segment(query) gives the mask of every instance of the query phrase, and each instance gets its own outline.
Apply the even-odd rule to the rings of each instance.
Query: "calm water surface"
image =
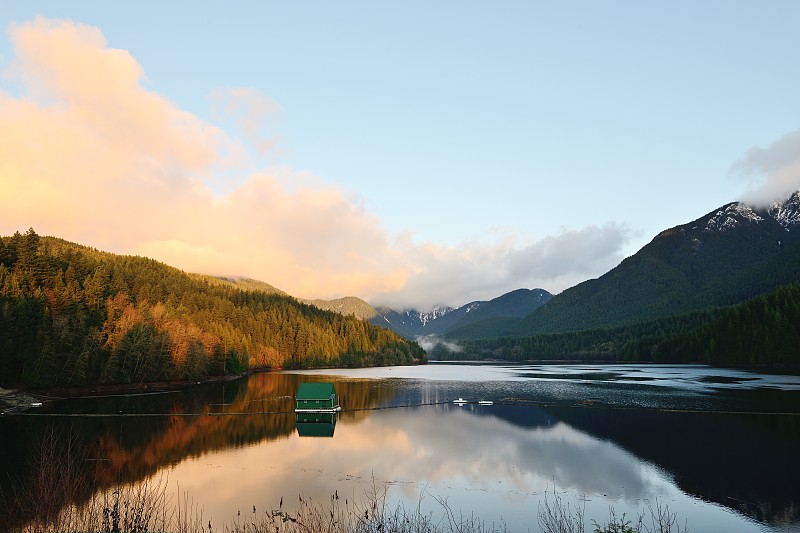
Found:
[[[218,523],[230,522],[237,514],[276,508],[281,498],[295,503],[300,495],[325,503],[335,491],[342,497],[360,499],[375,486],[386,489],[390,509],[399,503],[441,516],[443,500],[456,514],[477,515],[488,524],[507,525],[510,531],[537,531],[537,510],[547,492],[574,506],[585,506],[588,525],[607,520],[609,507],[633,517],[660,500],[694,531],[800,531],[800,378],[697,366],[615,365],[526,365],[433,363],[426,366],[257,374],[233,383],[200,386],[186,391],[155,395],[67,400],[50,405],[41,415],[0,418],[1,441],[6,457],[3,491],[25,484],[34,444],[53,425],[77,435],[94,460],[89,463],[94,482],[104,487],[119,479],[135,482],[164,476],[190,496],[206,517]],[[292,408],[294,392],[302,381],[334,381],[344,410],[334,421],[297,426]],[[452,400],[460,397],[475,402],[489,399],[494,405],[453,405]],[[329,434],[325,437],[304,437],[297,433]]]

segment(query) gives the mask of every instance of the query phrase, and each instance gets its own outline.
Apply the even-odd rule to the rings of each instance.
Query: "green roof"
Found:
[[[298,389],[296,397],[297,400],[305,400],[330,399],[331,395],[335,395],[335,389],[333,383],[300,383]]]

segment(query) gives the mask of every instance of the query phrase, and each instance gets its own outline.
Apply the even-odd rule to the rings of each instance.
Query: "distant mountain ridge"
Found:
[[[362,320],[369,320],[379,314],[368,302],[356,297],[348,296],[331,300],[317,299],[296,299],[300,302],[325,311],[332,311],[345,316],[353,316]],[[216,276],[190,273],[191,278],[205,282],[211,285],[229,286],[248,291],[256,291],[284,296],[290,296],[289,294],[265,282],[245,277]]]
[[[265,292],[267,294],[275,294],[283,296],[289,296],[287,293],[265,282],[245,277],[234,277],[214,276],[202,274],[194,274],[188,274],[191,278],[203,281],[213,285],[227,285],[244,290]]]
[[[554,295],[543,289],[517,289],[467,311],[461,319],[449,329],[453,330],[489,319],[504,318],[521,318],[535,311],[552,299]]]
[[[378,312],[368,302],[356,297],[345,297],[331,300],[316,299],[314,300],[300,300],[303,302],[314,306],[320,309],[339,313],[346,316],[351,315],[362,320],[369,320],[377,316]]]
[[[382,306],[376,308],[378,315],[369,321],[374,324],[382,326],[392,330],[407,338],[438,333],[456,321],[465,313],[468,306],[479,306],[483,302],[473,302],[457,309],[447,306],[438,306],[427,312],[423,312],[413,309],[398,311]]]
[[[518,289],[488,301],[474,301],[457,308],[446,306],[437,306],[425,312],[412,309],[397,311],[387,307],[374,307],[367,302],[357,297],[349,296],[330,300],[320,299],[296,299],[300,302],[325,311],[332,311],[345,316],[351,316],[391,330],[410,340],[429,335],[441,335],[486,320],[496,320],[506,318],[521,318],[538,308],[552,298],[552,294],[543,289]],[[283,291],[265,282],[244,277],[230,277],[199,274],[189,274],[194,279],[203,281],[211,285],[236,287],[240,289],[284,296],[291,296]]]
[[[409,339],[432,335],[442,335],[455,339],[472,339],[530,335],[583,330],[654,319],[713,306],[728,306],[773,290],[780,285],[800,280],[800,190],[783,200],[764,207],[751,206],[741,202],[728,203],[691,222],[662,231],[636,253],[599,278],[583,282],[555,296],[541,289],[519,289],[489,301],[474,301],[460,307],[439,306],[425,312],[414,309],[400,311],[385,307],[373,307],[361,299],[350,297],[333,300],[300,300],[319,308],[357,317],[392,330]]]
[[[755,207],[739,202],[726,204],[691,222],[662,231],[639,251],[599,278],[584,282],[562,292],[539,309],[520,320],[490,323],[484,322],[452,332],[449,336],[460,338],[482,338],[529,335],[584,330],[654,319],[708,307],[732,305],[800,279],[800,190],[785,200],[766,207]]]
[[[376,308],[378,315],[370,320],[374,325],[382,325],[410,339],[431,335],[442,335],[484,320],[506,318],[522,318],[540,307],[552,298],[552,294],[545,290],[538,289],[518,289],[488,301],[474,301],[457,308],[442,306],[436,307],[427,313],[414,310],[397,311],[383,307]]]

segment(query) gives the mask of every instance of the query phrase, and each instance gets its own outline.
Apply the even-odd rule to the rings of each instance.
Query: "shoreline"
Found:
[[[59,387],[39,389],[8,389],[0,388],[0,416],[12,414],[38,407],[50,401],[80,397],[109,396],[120,396],[179,390],[202,384],[219,383],[234,381],[254,372],[245,372],[243,373],[210,377],[197,381],[172,381],[119,384],[100,384],[71,387]]]
[[[82,385],[71,387],[64,386],[45,388],[28,388],[20,387],[12,389],[7,389],[0,387],[0,416],[13,414],[35,408],[51,401],[81,397],[118,396],[144,394],[179,390],[198,385],[229,382],[234,381],[251,374],[266,372],[275,372],[285,370],[308,370],[340,368],[351,368],[347,367],[333,366],[329,367],[315,367],[307,369],[295,369],[290,367],[256,368],[237,374],[207,377],[199,380],[147,382],[120,384],[102,384]]]
[[[208,377],[198,381],[172,381],[117,384],[102,384],[36,389],[17,388],[13,389],[0,388],[0,416],[9,415],[39,407],[51,401],[80,397],[119,396],[174,391],[205,384],[230,382],[255,373],[289,370],[316,370],[349,367],[316,367],[312,369],[275,368],[269,369],[257,369],[237,374]],[[532,359],[521,361],[514,361],[498,359],[430,359],[428,363],[451,364],[519,364],[552,365],[593,364],[604,366],[631,365],[697,365],[715,368],[741,370],[765,374],[790,375],[795,376],[800,375],[800,365],[751,365],[747,366],[715,365],[700,362],[692,363],[676,363],[644,361],[592,361],[569,359]]]
[[[613,366],[632,365],[655,366],[663,365],[678,366],[703,366],[711,368],[741,370],[762,373],[782,375],[800,375],[800,364],[781,363],[771,364],[751,365],[713,364],[708,362],[698,361],[683,362],[635,360],[628,361],[616,360],[565,358],[559,359],[536,358],[519,360],[513,359],[479,358],[477,359],[429,359],[429,363],[442,363],[449,364],[454,363],[497,364],[511,364],[552,365],[586,365]]]
[[[8,389],[0,388],[0,416],[12,414],[36,407],[41,406],[45,399],[29,393],[14,389]]]

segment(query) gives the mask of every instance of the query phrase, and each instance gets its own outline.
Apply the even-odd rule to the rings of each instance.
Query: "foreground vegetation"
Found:
[[[432,357],[447,358],[478,359],[490,358],[514,360],[576,360],[622,362],[669,362],[674,363],[699,362],[717,365],[783,365],[800,366],[800,352],[796,349],[800,344],[800,282],[778,287],[772,292],[729,307],[715,308],[654,320],[606,328],[518,337],[508,337],[457,341],[462,351],[454,353],[447,351],[443,346],[431,352]]]
[[[254,368],[303,368],[323,366],[356,366],[425,363],[426,354],[418,345],[394,333],[354,318],[318,309],[283,295],[251,290],[190,275],[148,258],[113,255],[51,237],[41,237],[31,228],[23,235],[18,232],[10,237],[0,237],[0,385],[43,387],[199,379],[209,376],[235,374]]]
[[[284,532],[473,532],[510,531],[500,516],[490,523],[473,513],[454,510],[445,499],[433,497],[433,502],[422,500],[432,497],[423,491],[415,505],[408,507],[403,502],[391,507],[387,500],[388,486],[373,481],[361,495],[340,489],[321,501],[289,493],[286,500],[264,502],[256,493],[247,508],[231,509],[229,516],[205,516],[202,505],[180,489],[180,480],[171,480],[162,472],[139,477],[131,470],[108,472],[114,460],[113,453],[107,461],[86,443],[83,428],[56,423],[48,426],[31,450],[31,457],[25,462],[29,469],[18,477],[0,478],[0,531],[27,533],[88,532],[117,533],[173,532],[188,533],[234,532],[239,533]],[[617,515],[610,508],[607,521],[586,520],[582,500],[575,505],[564,502],[558,490],[547,490],[537,509],[530,509],[530,518],[523,530],[550,532],[681,532],[677,516],[657,502],[635,519]],[[189,431],[191,440],[209,440]],[[137,455],[153,455],[137,449]],[[108,482],[109,474],[116,480]]]
[[[34,484],[27,489],[10,494],[0,493],[0,502],[13,504],[8,515],[18,517],[5,522],[0,516],[0,526],[5,531],[17,533],[65,533],[69,532],[104,533],[212,533],[216,531],[232,533],[299,533],[318,532],[341,533],[394,532],[398,533],[437,532],[481,533],[509,531],[501,517],[499,525],[489,524],[479,517],[455,512],[444,499],[435,498],[438,511],[422,511],[422,494],[416,506],[407,509],[402,502],[392,509],[387,502],[387,485],[382,487],[373,480],[371,487],[361,496],[347,496],[336,491],[325,501],[315,501],[300,494],[297,498],[262,507],[254,504],[251,509],[239,510],[227,522],[204,517],[202,507],[179,489],[173,498],[166,477],[154,477],[137,484],[117,483],[105,489],[94,488],[85,468],[86,457],[74,432],[66,433],[53,429],[47,433],[39,445],[34,463]],[[547,533],[585,533],[587,529],[583,506],[566,504],[555,489],[547,492],[526,530]],[[649,507],[649,518],[643,513],[634,520],[617,516],[611,507],[607,523],[592,521],[593,533],[679,533],[689,531],[666,506],[656,502],[655,507]],[[81,497],[87,488],[91,493],[88,500]]]
[[[298,505],[294,511],[283,510],[283,499],[277,507],[261,512],[254,504],[251,512],[237,512],[236,517],[222,525],[206,518],[186,494],[176,503],[168,496],[165,483],[157,481],[135,487],[121,486],[110,492],[95,496],[82,508],[70,507],[47,519],[34,522],[9,531],[16,533],[63,533],[79,531],[89,533],[211,533],[215,531],[230,533],[424,533],[485,533],[510,531],[506,525],[488,525],[478,517],[457,515],[444,500],[437,500],[441,507],[441,516],[423,512],[419,505],[409,510],[402,503],[392,510],[387,504],[385,488],[380,490],[375,487],[360,502],[342,497],[336,491],[326,502],[317,502],[298,496]],[[649,509],[649,518],[643,512],[633,521],[623,514],[620,518],[610,508],[608,521],[600,523],[593,521],[589,531],[581,507],[572,508],[561,500],[554,489],[551,501],[546,497],[526,530],[550,533],[682,533],[690,531],[686,525],[681,526],[675,513],[670,512],[668,507],[659,503]]]

